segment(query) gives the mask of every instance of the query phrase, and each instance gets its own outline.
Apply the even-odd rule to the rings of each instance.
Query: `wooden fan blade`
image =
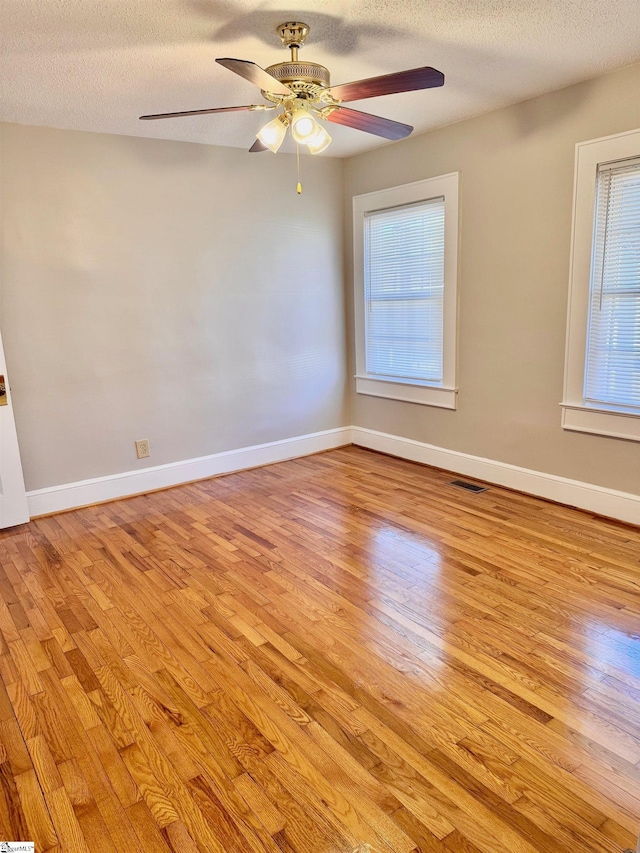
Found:
[[[256,153],[268,150],[266,146],[258,139],[256,139],[252,146],[248,149],[250,153]]]
[[[292,93],[290,89],[255,63],[243,60],[230,58],[217,58],[216,62],[251,82],[262,90],[279,95],[291,95]]]
[[[166,114],[154,114],[139,116],[140,120],[151,120],[175,117],[179,117],[217,113],[222,113],[236,111],[258,110],[269,109],[269,107],[265,107],[261,105],[247,105],[243,106],[239,106],[215,108],[198,110],[164,113]]]
[[[384,95],[442,86],[444,82],[444,75],[432,67],[423,67],[405,71],[389,74],[331,87],[329,92],[335,99],[346,102]]]
[[[402,139],[410,134],[413,130],[412,126],[345,107],[340,107],[326,116],[325,120],[350,127],[392,140]]]

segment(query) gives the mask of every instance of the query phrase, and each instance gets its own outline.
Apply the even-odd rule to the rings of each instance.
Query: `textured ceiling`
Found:
[[[638,0],[428,0],[357,0],[353,2],[298,0],[296,6],[241,0],[2,0],[0,10],[0,120],[72,129],[182,140],[247,148],[269,114],[235,113],[151,122],[138,122],[139,114],[263,102],[255,87],[215,63],[216,56],[249,59],[264,67],[289,58],[274,32],[277,24],[287,20],[303,20],[312,30],[300,58],[326,65],[335,84],[430,64],[445,73],[445,88],[376,98],[349,105],[413,125],[418,133],[579,81],[640,59],[640,17]],[[333,125],[329,129],[335,141],[325,153],[344,157],[388,142],[362,132]]]

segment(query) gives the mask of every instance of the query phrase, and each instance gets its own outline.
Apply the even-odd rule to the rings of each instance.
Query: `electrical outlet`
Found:
[[[137,457],[140,459],[145,458],[150,456],[150,448],[148,439],[142,439],[135,442]]]

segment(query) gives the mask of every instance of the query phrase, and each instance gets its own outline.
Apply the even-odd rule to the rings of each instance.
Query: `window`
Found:
[[[454,174],[354,197],[354,264],[356,284],[357,369],[356,384],[359,393],[455,409],[456,393],[455,383],[458,175]]]
[[[640,440],[640,130],[577,145],[573,241],[563,425],[567,429]]]
[[[640,159],[599,166],[596,194],[593,256],[591,273],[585,380],[585,399],[589,404],[630,408],[640,413]]]

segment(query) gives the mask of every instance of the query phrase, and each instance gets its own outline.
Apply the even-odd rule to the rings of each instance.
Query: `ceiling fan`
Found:
[[[250,61],[230,58],[218,58],[217,62],[260,88],[263,96],[270,104],[224,107],[140,116],[141,120],[150,120],[228,112],[278,110],[278,114],[258,132],[256,141],[249,150],[253,152],[278,151],[289,128],[295,141],[307,145],[311,154],[321,153],[330,144],[331,138],[321,120],[347,126],[391,140],[403,139],[413,131],[412,126],[343,106],[344,103],[378,96],[443,86],[444,75],[432,67],[423,67],[334,86],[330,86],[330,75],[327,68],[319,64],[299,61],[298,52],[303,45],[310,29],[309,25],[299,22],[285,22],[277,27],[277,32],[284,46],[291,50],[291,61],[274,64],[265,69]]]

